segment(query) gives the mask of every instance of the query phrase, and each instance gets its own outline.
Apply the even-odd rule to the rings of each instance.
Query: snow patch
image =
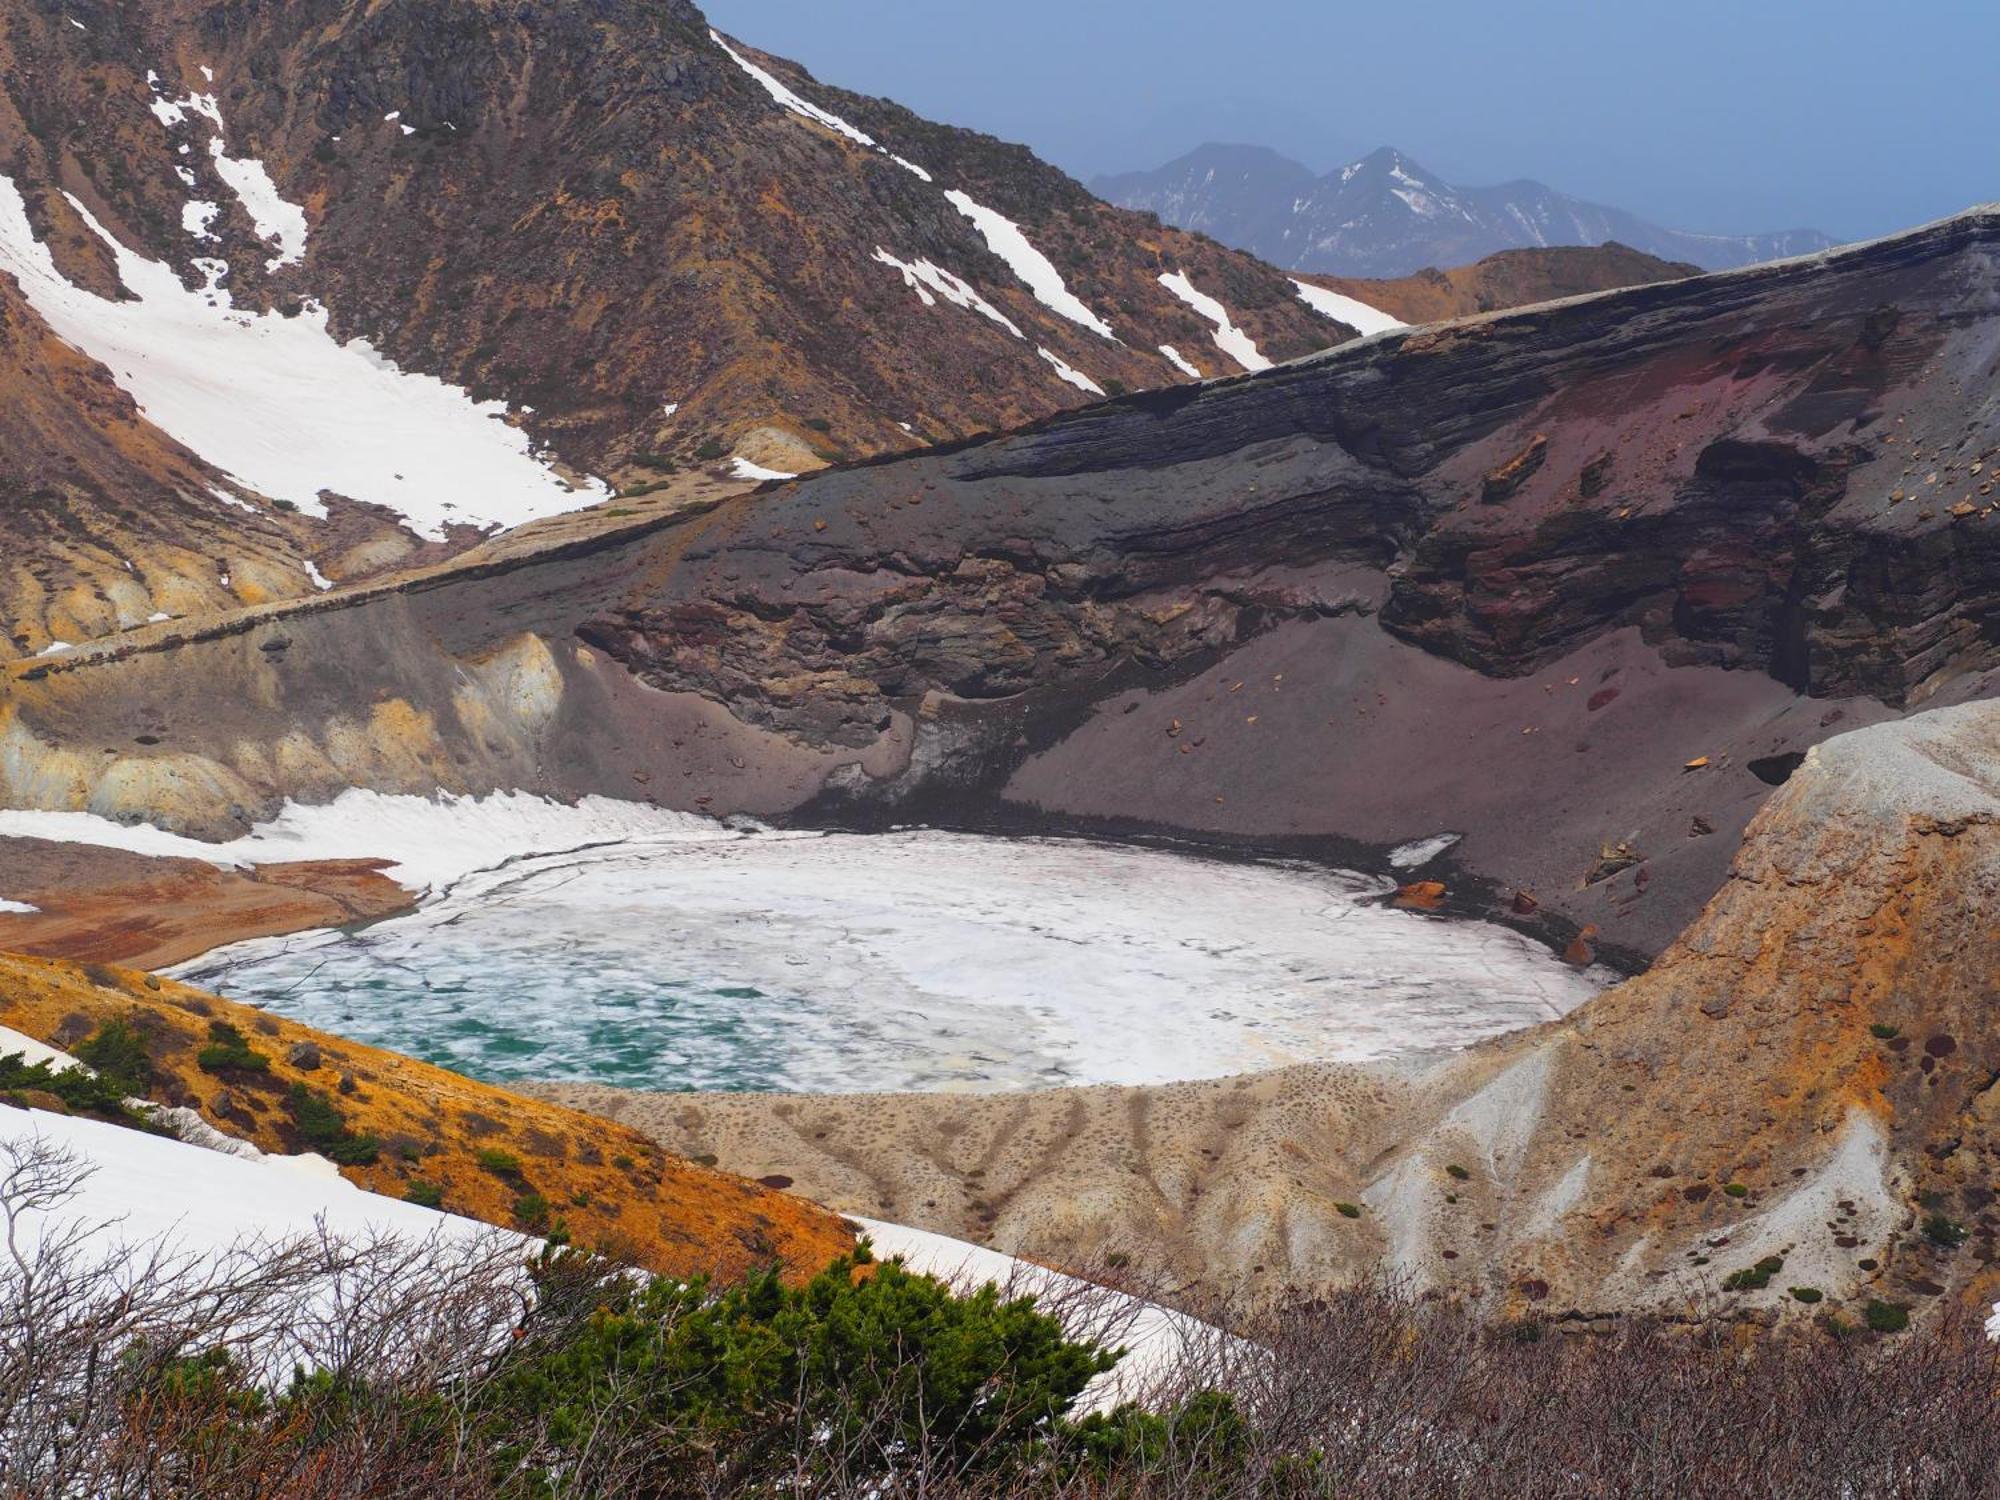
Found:
[[[255,1239],[283,1241],[320,1232],[359,1241],[390,1234],[421,1242],[439,1236],[481,1238],[493,1233],[486,1225],[367,1192],[338,1176],[300,1170],[289,1158],[260,1156],[253,1159],[98,1121],[29,1110],[0,1110],[0,1139],[18,1146],[37,1139],[74,1152],[94,1169],[73,1198],[25,1218],[23,1251],[70,1225],[110,1225],[114,1242],[135,1261],[157,1246],[177,1254],[209,1255]]]
[[[797,478],[796,474],[762,467],[740,456],[731,459],[731,471],[735,477],[760,482],[788,481]]]
[[[1215,326],[1214,339],[1216,346],[1247,371],[1254,372],[1272,368],[1272,362],[1263,355],[1249,335],[1235,325],[1230,314],[1220,301],[1198,290],[1184,272],[1162,273],[1158,280],[1162,286]]]
[[[73,1056],[25,1034],[0,1025],[0,1058],[19,1057],[29,1066],[46,1065],[58,1072],[75,1069],[89,1072],[88,1068]],[[7,909],[7,903],[0,903],[0,910]]]
[[[980,232],[990,250],[1008,264],[1018,277],[1042,303],[1056,313],[1108,339],[1115,339],[1113,328],[1070,292],[1057,268],[1031,243],[1018,225],[957,189],[944,195]]]
[[[934,306],[938,296],[955,305],[976,312],[1002,327],[1017,339],[1025,337],[1019,327],[982,297],[963,279],[927,260],[905,262],[878,246],[872,259],[900,271],[907,286],[916,292],[925,307]]]
[[[303,208],[284,199],[261,161],[251,158],[233,158],[225,154],[220,136],[210,140],[209,153],[218,171],[250,215],[258,238],[275,245],[277,253],[266,261],[267,271],[302,262],[309,228]]]
[[[30,904],[0,898],[0,914],[34,915],[39,913],[40,908]],[[0,1044],[4,1044],[5,1036],[0,1034]],[[0,1045],[0,1053],[5,1051],[4,1045]],[[0,1033],[4,1033],[4,1028],[0,1028]]]
[[[1408,325],[1390,315],[1343,294],[1304,282],[1293,281],[1300,298],[1319,314],[1354,329],[1363,336],[1404,328]]]
[[[314,561],[306,558],[303,562],[303,568],[309,580],[318,591],[330,591],[334,586],[333,582],[324,576]]]
[[[1065,382],[1089,393],[1102,397],[1107,394],[1103,388],[1087,376],[1076,370],[1046,347],[1037,347],[1039,356],[1053,366],[1058,377]]]
[[[1179,353],[1173,345],[1159,345],[1160,353],[1181,372],[1193,379],[1203,379],[1201,371]]]
[[[845,120],[807,101],[766,70],[751,62],[733,49],[716,30],[710,29],[711,40],[742,70],[757,82],[781,107],[824,126],[858,145],[872,149],[877,147],[874,139]]]
[[[488,417],[505,414],[504,402],[475,403],[463,391],[433,377],[402,371],[361,339],[342,345],[328,333],[326,310],[313,303],[295,317],[235,310],[220,281],[227,265],[207,262],[208,288],[190,291],[170,267],[143,257],[115,240],[74,198],[71,206],[112,251],[128,301],[103,299],[65,279],[29,224],[21,195],[11,179],[0,174],[0,270],[14,274],[32,306],[66,342],[103,364],[151,421],[247,489],[290,501],[309,516],[325,517],[322,491],[382,505],[398,513],[422,536],[443,541],[448,525],[507,526],[592,505],[610,496],[596,480],[573,488],[533,456],[526,434]]]

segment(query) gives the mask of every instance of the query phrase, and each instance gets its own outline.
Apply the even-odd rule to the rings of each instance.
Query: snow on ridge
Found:
[[[944,196],[979,230],[989,249],[1008,265],[1041,303],[1060,315],[1106,338],[1116,340],[1113,328],[1070,292],[1058,270],[1029,240],[1019,226],[1005,216],[975,201],[961,190],[951,190]]]
[[[735,477],[758,482],[787,481],[798,478],[797,474],[766,468],[740,456],[731,459],[731,469]]]
[[[925,306],[935,306],[934,293],[955,305],[976,312],[994,322],[1018,339],[1026,338],[1020,328],[983,298],[964,280],[926,260],[905,262],[878,246],[872,258],[899,271],[905,282],[919,297]]]
[[[1047,348],[1038,346],[1038,355],[1054,367],[1057,377],[1075,387],[1100,397],[1106,396],[1107,392],[1093,380],[1075,369]]]
[[[774,101],[787,110],[818,123],[863,147],[878,150],[876,140],[840,117],[806,100],[769,72],[753,63],[732,48],[719,32],[711,28],[709,34],[717,46],[743,71],[764,88]]]
[[[1201,371],[1182,355],[1174,346],[1162,344],[1159,348],[1160,353],[1181,372],[1194,379],[1204,379]]]
[[[739,53],[712,27],[709,34],[714,43],[742,70],[761,86],[779,106],[803,118],[818,123],[860,146],[876,152],[928,184],[934,180],[928,171],[905,158],[892,152],[843,118],[808,101],[768,71],[751,62]]]
[[[1219,348],[1247,371],[1254,372],[1272,368],[1272,361],[1263,355],[1251,337],[1236,325],[1222,302],[1198,290],[1184,271],[1160,274],[1158,281],[1162,286],[1215,326],[1214,341]]]
[[[63,277],[46,245],[36,238],[13,180],[0,173],[0,270],[16,275],[30,304],[64,341],[102,364],[154,424],[229,476],[241,488],[291,502],[307,515],[325,517],[324,491],[392,509],[422,536],[443,541],[449,526],[500,527],[577,509],[609,497],[602,483],[568,484],[533,453],[527,435],[502,421],[504,402],[478,402],[442,379],[401,370],[361,339],[342,345],[328,333],[326,309],[311,303],[296,317],[236,310],[221,280],[229,268],[221,261],[204,263],[211,284],[202,290],[187,289],[172,268],[123,246],[73,197],[71,206],[112,252],[128,301],[103,299]]]
[[[1390,315],[1357,300],[1326,288],[1299,281],[1293,281],[1301,300],[1324,316],[1353,328],[1363,336],[1404,328],[1408,325]]]
[[[0,914],[34,915],[39,913],[40,908],[30,904],[4,899],[0,899]],[[0,1037],[0,1056],[5,1054],[4,1037]],[[0,1028],[0,1032],[4,1032],[4,1028]]]

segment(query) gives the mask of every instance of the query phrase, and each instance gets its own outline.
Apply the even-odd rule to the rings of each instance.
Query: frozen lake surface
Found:
[[[1494,924],[1438,920],[1382,907],[1387,883],[1315,868],[1225,862],[1151,849],[1063,839],[1011,839],[926,831],[869,835],[729,834],[710,824],[707,832],[616,840],[568,852],[519,856],[452,876],[412,915],[363,928],[240,944],[183,967],[178,977],[318,1026],[489,1079],[579,1079],[652,1090],[999,1090],[1074,1083],[1155,1083],[1324,1059],[1358,1060],[1453,1046],[1564,1015],[1611,976],[1573,972],[1538,944]]]

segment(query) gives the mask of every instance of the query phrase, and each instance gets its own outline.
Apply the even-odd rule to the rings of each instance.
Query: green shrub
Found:
[[[719,1452],[744,1475],[788,1469],[797,1453],[809,1464],[861,1460],[863,1471],[888,1472],[898,1456],[922,1448],[946,1473],[1002,1472],[1036,1460],[1053,1436],[1074,1430],[1064,1419],[1089,1380],[1116,1364],[1117,1353],[1066,1338],[1059,1323],[1026,1298],[1006,1299],[991,1284],[967,1296],[891,1263],[858,1280],[855,1268],[869,1259],[865,1245],[802,1287],[787,1287],[774,1268],[717,1294],[705,1284],[659,1280],[639,1288],[607,1287],[593,1316],[565,1319],[563,1338],[543,1342],[531,1330],[505,1368],[483,1388],[479,1427],[524,1495],[560,1493],[568,1456],[598,1446],[634,1456],[622,1494],[694,1494],[686,1479]],[[1090,1428],[1098,1461],[1152,1438],[1115,1413]],[[822,1493],[837,1487],[831,1473],[786,1473],[785,1493]],[[1225,1437],[1233,1414],[1210,1405],[1188,1417]]]
[[[611,1161],[613,1166],[619,1170],[630,1171],[635,1165],[633,1158],[624,1154],[617,1154],[612,1157]]]
[[[405,1201],[430,1209],[441,1209],[443,1202],[443,1190],[438,1184],[421,1180],[413,1180],[407,1185],[404,1195]]]
[[[822,434],[831,433],[832,425],[830,420],[823,418],[810,418],[805,420],[804,425],[809,429]]]
[[[1823,1300],[1823,1294],[1820,1290],[1810,1287],[1794,1287],[1789,1290],[1789,1295],[1798,1302],[1809,1305],[1816,1304]]]
[[[1783,1258],[1778,1256],[1768,1256],[1761,1259],[1753,1266],[1740,1269],[1727,1277],[1723,1283],[1724,1289],[1734,1291],[1761,1290],[1769,1286],[1772,1279],[1784,1266]]]
[[[374,1136],[353,1134],[338,1108],[323,1095],[316,1093],[301,1082],[293,1084],[287,1096],[288,1108],[301,1138],[319,1152],[338,1164],[354,1166],[372,1165],[379,1157],[379,1143]]]
[[[529,1192],[516,1199],[512,1210],[517,1221],[531,1228],[541,1227],[549,1221],[550,1206],[546,1198],[538,1192]]]
[[[150,1125],[125,1106],[125,1090],[105,1078],[80,1067],[55,1068],[45,1063],[28,1064],[23,1053],[0,1056],[0,1097],[12,1096],[18,1103],[22,1094],[30,1092],[52,1096],[71,1111],[97,1116],[113,1122],[151,1129]]]
[[[1363,1212],[1359,1205],[1349,1202],[1337,1202],[1335,1206],[1337,1211],[1344,1217],[1351,1219],[1358,1219]]]
[[[515,1155],[501,1148],[489,1147],[480,1149],[476,1157],[478,1165],[483,1169],[501,1176],[511,1177],[520,1175],[521,1163]]]
[[[1941,1213],[1933,1213],[1924,1222],[1924,1235],[1934,1244],[1943,1248],[1955,1249],[1964,1244],[1969,1235],[1969,1230],[1963,1225]]]
[[[209,1042],[197,1054],[197,1064],[202,1070],[213,1073],[263,1073],[269,1070],[269,1059],[254,1050],[240,1031],[228,1022],[212,1021],[208,1029]]]
[[[1903,1332],[1909,1326],[1909,1312],[1906,1306],[1872,1299],[1866,1306],[1864,1317],[1867,1327],[1874,1332],[1884,1334]]]
[[[1883,1023],[1876,1023],[1870,1026],[1870,1031],[1873,1036],[1882,1040],[1892,1040],[1900,1034],[1900,1028],[1895,1026]]]
[[[98,1074],[108,1084],[119,1089],[125,1096],[144,1096],[152,1083],[153,1069],[145,1040],[127,1020],[114,1018],[101,1024],[97,1030],[74,1050],[74,1055]]]
[[[1741,1183],[1733,1182],[1726,1185],[1723,1190],[1726,1195],[1735,1199],[1742,1199],[1748,1196],[1749,1188]]]
[[[1446,1169],[1448,1175],[1457,1180],[1462,1181],[1469,1180],[1471,1175],[1469,1170],[1458,1164],[1450,1164]]]
[[[707,439],[694,450],[696,458],[703,461],[714,461],[725,457],[729,451],[728,447],[718,439]]]

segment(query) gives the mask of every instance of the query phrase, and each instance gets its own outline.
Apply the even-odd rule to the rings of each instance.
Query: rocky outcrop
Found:
[[[1990,1003],[2000,952],[1991,914],[2000,895],[2000,706],[1979,703],[1841,735],[1814,749],[1754,821],[1722,892],[1651,970],[1555,1023],[1426,1067],[1321,1067],[1160,1088],[1079,1090],[993,1097],[653,1098],[576,1085],[553,1092],[647,1129],[673,1150],[711,1152],[738,1172],[783,1172],[805,1192],[853,1213],[886,1214],[1032,1256],[1093,1261],[1117,1252],[1179,1278],[1192,1295],[1306,1292],[1383,1273],[1508,1308],[1592,1319],[1642,1309],[1732,1316],[1855,1310],[1869,1299],[1926,1307],[1951,1294],[1991,1301],[2000,1222],[1991,1185],[2000,1166],[2000,1027]],[[1781,1270],[1728,1282],[1775,1256]]]

